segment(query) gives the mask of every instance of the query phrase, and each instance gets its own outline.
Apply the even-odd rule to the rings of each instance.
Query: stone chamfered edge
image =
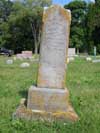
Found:
[[[20,103],[20,105],[17,109],[15,113],[13,114],[13,118],[18,118],[30,120],[43,120],[52,121],[56,120],[69,121],[73,122],[78,120],[78,116],[77,115],[73,109],[69,101],[69,93],[67,89],[61,90],[63,89],[58,89],[58,92],[57,89],[42,88],[38,88],[34,86],[31,86],[29,90],[28,104],[26,108],[25,103],[26,100],[22,99]],[[35,102],[31,103],[34,104],[33,110],[32,107],[30,105],[31,98],[33,98],[34,101],[34,97],[35,99],[36,97]],[[36,106],[38,105],[43,105],[41,106],[43,107],[39,106],[40,108],[41,109],[37,108],[39,109],[34,109],[35,105]],[[45,105],[48,104],[50,105],[50,107],[48,106],[46,111],[45,109]],[[47,98],[48,99],[46,104],[46,102],[43,103],[41,102]],[[38,97],[37,97],[35,96],[39,94],[40,93],[40,99],[38,100]],[[58,102],[56,101],[60,101],[62,102],[62,104]],[[58,107],[56,104],[54,103],[58,103]],[[44,93],[46,93],[45,96],[44,98]],[[59,93],[60,95],[60,100],[59,99]],[[54,106],[52,105],[55,105],[55,108],[53,108]],[[51,111],[49,111],[50,109],[51,107]],[[39,92],[43,92],[41,93]],[[40,100],[42,101],[38,101]],[[38,103],[40,102],[40,104]],[[37,94],[36,93],[37,91]],[[42,96],[42,99],[41,98]]]

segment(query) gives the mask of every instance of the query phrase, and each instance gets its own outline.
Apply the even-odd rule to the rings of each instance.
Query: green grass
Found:
[[[36,84],[36,81],[38,64],[34,63],[31,62],[31,64],[30,68],[21,69],[19,66],[22,61],[14,61],[14,64],[11,65],[7,65],[6,62],[7,57],[4,57],[0,56],[0,133],[100,133],[100,63],[98,63],[86,62],[85,59],[76,58],[76,60],[68,64],[66,85],[70,92],[70,96],[71,102],[75,110],[79,116],[80,120],[75,123],[51,122],[53,123],[37,121],[14,120],[12,118],[12,114],[16,109],[19,104],[21,98],[26,97],[27,97],[28,88],[33,84]]]

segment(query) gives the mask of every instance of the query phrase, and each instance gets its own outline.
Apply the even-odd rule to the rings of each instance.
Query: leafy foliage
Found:
[[[11,49],[12,49],[17,53],[22,51],[23,50],[31,50],[35,53],[37,54],[39,50],[39,47],[41,39],[42,22],[43,8],[44,6],[48,6],[53,2],[50,0],[21,0],[23,1],[15,0],[14,1],[8,0],[0,0],[0,47],[5,47]],[[87,52],[93,54],[93,47],[96,46],[97,48],[97,52],[100,53],[100,0],[95,0],[95,3],[91,3],[87,4],[85,1],[81,0],[75,0],[64,6],[66,8],[70,9],[72,14],[71,32],[70,39],[70,47],[74,47],[77,49],[77,53],[82,52]]]
[[[90,51],[93,52],[92,50],[95,45],[97,48],[97,52],[100,53],[100,0],[96,0],[96,3],[94,4],[90,4],[89,6],[88,15],[88,19],[87,23],[88,23],[87,27],[88,31],[88,39],[90,40],[88,40]]]
[[[0,28],[2,32],[0,37],[0,41],[2,45],[8,48],[14,49],[15,53],[19,52],[23,50],[31,50],[35,51],[36,54],[38,51],[41,38],[41,32],[42,22],[43,8],[44,4],[46,6],[50,4],[50,1],[44,0],[41,1],[37,0],[24,0],[23,2],[17,1],[13,2],[12,11],[8,16],[8,20],[5,22],[1,23]]]
[[[70,47],[75,47],[78,49],[76,50],[80,50],[79,49],[83,51],[86,50],[87,46],[86,45],[86,29],[87,31],[86,26],[86,18],[87,10],[87,6],[86,2],[82,1],[74,1],[70,3],[69,4],[64,6],[66,8],[71,10],[72,16],[71,31]],[[76,51],[78,52],[80,51]]]
[[[12,10],[12,2],[9,0],[0,0],[0,23],[4,22],[2,21],[7,21],[8,17],[10,14]]]

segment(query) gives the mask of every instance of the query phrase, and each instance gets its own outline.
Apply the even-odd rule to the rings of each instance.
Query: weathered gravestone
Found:
[[[68,57],[74,57],[76,53],[75,52],[75,48],[68,48]]]
[[[70,28],[71,16],[70,11],[66,10],[59,6],[55,5],[53,6],[52,6],[46,10],[45,10],[43,18],[43,28],[42,41],[40,51],[40,58],[38,76],[37,82],[37,86],[32,86],[29,90],[28,94],[28,98],[27,109],[25,110],[20,106],[16,113],[16,116],[23,118],[34,119],[40,119],[53,120],[57,119],[70,120],[74,121],[78,119],[77,115],[74,111],[69,102],[69,94],[67,89],[65,85],[66,65],[66,61],[68,48],[69,40],[69,32]]]

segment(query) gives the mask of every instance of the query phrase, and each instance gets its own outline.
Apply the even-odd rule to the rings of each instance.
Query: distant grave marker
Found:
[[[11,59],[10,59],[6,61],[6,64],[10,65],[13,64],[13,60]]]
[[[100,59],[96,59],[91,62],[95,63],[100,63]]]
[[[17,59],[28,59],[32,58],[32,51],[23,51],[21,52],[23,53],[19,54],[16,55]]]
[[[74,57],[76,55],[75,50],[75,48],[68,48],[68,57]]]
[[[30,67],[30,64],[26,62],[23,62],[20,66],[21,68],[25,68]]]
[[[96,46],[94,46],[94,57],[96,60]]]

